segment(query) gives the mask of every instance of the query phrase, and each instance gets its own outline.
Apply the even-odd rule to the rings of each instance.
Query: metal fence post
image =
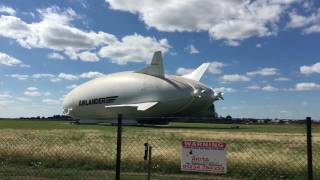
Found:
[[[312,126],[311,128],[312,122],[311,117],[307,117],[306,119],[306,123],[307,139],[307,160],[308,176],[308,180],[313,180],[313,172],[312,155],[312,132],[311,130]]]
[[[144,143],[144,148],[145,146],[144,153],[144,160],[147,160],[148,158],[149,144],[148,143]]]
[[[152,152],[152,146],[149,146],[149,152],[148,157],[149,155],[148,159],[149,157],[148,164],[148,180],[150,180],[151,176],[151,170],[152,166],[151,162]]]
[[[121,161],[121,148],[122,132],[122,114],[118,114],[118,118],[117,131],[117,142],[116,163],[116,178],[114,179],[119,180],[120,180],[120,169],[121,165],[120,167]]]

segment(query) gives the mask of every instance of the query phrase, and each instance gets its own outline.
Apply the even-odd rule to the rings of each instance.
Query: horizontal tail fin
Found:
[[[204,63],[201,65],[195,70],[189,74],[183,76],[183,77],[197,81],[199,81],[207,69],[209,67],[210,63]]]
[[[127,104],[113,105],[105,106],[105,108],[124,108],[133,107],[137,108],[138,111],[145,111],[154,106],[159,103],[157,102],[145,102],[143,103],[131,104]]]

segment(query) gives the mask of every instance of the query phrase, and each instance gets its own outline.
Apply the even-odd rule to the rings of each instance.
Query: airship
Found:
[[[142,124],[167,124],[174,119],[189,117],[205,117],[214,114],[214,102],[223,99],[222,93],[218,92],[200,82],[199,81],[211,63],[204,63],[192,72],[184,76],[168,75],[165,74],[161,50],[154,53],[150,65],[140,70],[128,72],[120,72],[106,75],[89,81],[75,88],[64,97],[63,104],[63,113],[75,119],[80,123],[96,123],[111,122],[116,120],[120,113],[124,120],[132,120]]]

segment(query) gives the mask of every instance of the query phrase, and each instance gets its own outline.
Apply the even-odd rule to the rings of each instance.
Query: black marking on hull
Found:
[[[85,106],[99,104],[107,104],[112,103],[119,97],[117,96],[109,96],[111,97],[106,97],[96,98],[83,100],[79,100],[79,106]]]

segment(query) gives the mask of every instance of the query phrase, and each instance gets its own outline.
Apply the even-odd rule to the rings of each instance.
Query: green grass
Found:
[[[305,133],[305,124],[291,124],[287,125],[285,124],[281,125],[275,124],[240,124],[240,129],[232,128],[232,124],[196,123],[184,123],[172,122],[167,126],[146,127],[138,126],[131,126],[127,129],[130,133],[139,132],[149,132],[153,129],[163,129],[164,131],[172,129],[179,129],[203,131],[227,132],[245,132],[268,133]],[[24,130],[28,129],[37,130],[47,130],[60,129],[85,130],[92,129],[106,131],[114,134],[116,130],[115,126],[109,125],[101,126],[103,125],[78,125],[70,124],[70,122],[64,121],[46,121],[36,120],[32,121],[24,120],[0,120],[0,129],[19,129]],[[313,126],[313,133],[320,133],[320,125],[318,124]]]
[[[38,169],[22,166],[8,166],[10,167],[0,168],[0,179],[22,179],[26,180],[30,179],[53,179],[68,180],[91,179],[106,180],[110,180],[115,178],[115,172],[108,170],[84,170],[74,169],[52,168],[38,168]],[[173,174],[169,175],[163,174],[157,174],[153,173],[150,177],[154,180],[165,180],[169,179],[182,180],[207,179],[212,179],[212,176],[206,175],[188,174],[190,175]],[[121,180],[140,180],[147,179],[147,173],[121,172]],[[223,180],[227,180],[230,178],[223,178]]]
[[[31,120],[17,120],[13,119],[11,120],[0,120],[0,129],[35,129],[39,130],[64,129],[105,129],[105,127],[104,126],[96,125],[74,125],[69,121],[51,121]]]
[[[234,125],[230,124],[216,124],[196,123],[170,123],[171,128],[183,128],[188,129],[186,128],[201,130],[199,129],[204,129],[211,130],[219,132],[245,132],[266,133],[304,133],[306,132],[305,125],[303,124],[239,124],[240,128],[236,129],[237,128],[230,128]],[[314,133],[320,133],[320,126],[317,124],[318,125],[314,125],[313,130]]]
[[[258,179],[270,178],[275,179],[304,179],[306,174],[306,141],[304,125],[240,125],[240,129],[232,129],[230,124],[178,123],[170,123],[170,126],[154,127],[123,126],[122,167],[125,179],[142,179],[146,170],[145,162],[143,158],[144,148],[143,144],[148,141],[153,147],[153,173],[157,179],[185,179],[188,175],[194,179],[206,179],[208,175],[180,172],[181,140],[213,140],[226,142],[228,146],[228,173],[224,175],[214,175],[223,178]],[[84,125],[72,125],[68,122],[56,121],[33,121],[11,120],[0,120],[0,179],[10,176],[10,172],[20,172],[20,176],[49,178],[56,177],[75,179],[80,176],[84,178],[88,176],[94,179],[99,179],[113,173],[115,166],[116,126]],[[318,126],[313,128],[314,165],[315,177],[320,178],[320,135]]]

